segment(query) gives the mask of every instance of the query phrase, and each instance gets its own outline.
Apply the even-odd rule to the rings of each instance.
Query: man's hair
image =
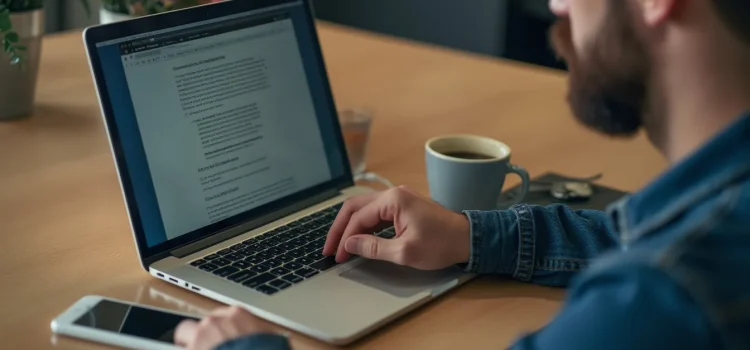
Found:
[[[713,0],[717,9],[719,16],[738,37],[750,45],[750,0]]]

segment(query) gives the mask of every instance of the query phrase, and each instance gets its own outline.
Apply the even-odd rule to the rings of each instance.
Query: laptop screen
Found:
[[[316,61],[315,46],[303,1],[297,1],[99,43],[96,47],[126,166],[119,171],[127,171],[148,247],[152,247],[215,224],[236,219],[252,210],[346,175],[349,170],[342,153],[337,123],[320,63]]]

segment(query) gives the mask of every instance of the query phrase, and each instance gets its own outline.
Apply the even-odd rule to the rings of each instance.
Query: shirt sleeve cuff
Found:
[[[471,253],[469,263],[461,266],[466,272],[482,274],[488,274],[515,275],[518,267],[519,237],[518,223],[519,219],[519,214],[515,209],[498,211],[463,211],[470,223]]]

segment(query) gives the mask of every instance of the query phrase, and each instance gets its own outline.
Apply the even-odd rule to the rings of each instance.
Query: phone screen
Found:
[[[174,332],[178,324],[185,319],[197,319],[169,313],[162,312],[131,305],[106,300],[102,300],[77,320],[73,324],[107,331],[169,343],[174,343]]]

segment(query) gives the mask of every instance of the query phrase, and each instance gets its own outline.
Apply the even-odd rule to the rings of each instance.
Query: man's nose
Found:
[[[570,0],[549,0],[549,7],[550,9],[556,16],[561,17],[567,17],[569,13],[569,4]]]

